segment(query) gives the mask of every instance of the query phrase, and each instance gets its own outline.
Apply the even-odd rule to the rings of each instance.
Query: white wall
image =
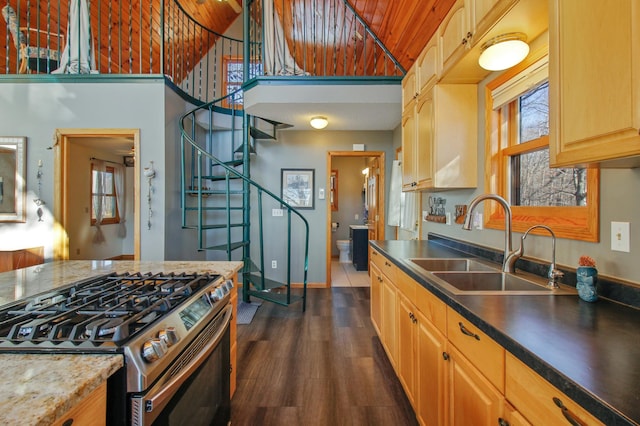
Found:
[[[164,258],[165,236],[165,149],[165,86],[163,77],[127,78],[112,79],[107,76],[93,76],[91,83],[73,82],[69,83],[59,82],[38,83],[16,78],[15,82],[0,84],[0,135],[27,136],[27,223],[0,223],[0,248],[19,241],[26,246],[41,245],[45,246],[45,258],[49,260],[53,257],[53,223],[54,153],[52,149],[54,131],[59,128],[139,128],[141,137],[140,164],[144,166],[153,160],[158,173],[156,189],[152,199],[152,208],[155,213],[151,230],[147,230],[143,214],[143,224],[140,234],[142,260],[159,260]],[[36,176],[38,160],[43,160],[42,198],[45,202],[44,222],[38,222],[33,201],[37,196]],[[141,176],[142,185],[141,192],[146,195],[146,182]],[[147,203],[142,203],[143,213]],[[175,164],[170,164],[171,169],[175,168]],[[102,78],[104,82],[97,82]]]
[[[301,131],[286,130],[278,132],[278,140],[274,142],[266,141],[258,142],[257,155],[252,157],[251,170],[252,179],[256,180],[276,194],[280,194],[280,168],[315,168],[316,189],[315,194],[315,209],[301,211],[310,224],[310,250],[308,283],[326,283],[326,223],[327,211],[330,207],[328,197],[323,200],[318,199],[318,188],[324,188],[326,194],[327,170],[327,151],[350,151],[353,144],[364,144],[367,151],[384,151],[386,162],[384,166],[386,175],[394,155],[392,145],[393,137],[391,131]],[[286,217],[273,217],[268,214],[265,218],[265,227],[278,233],[265,239],[265,251],[271,260],[277,260],[280,264],[284,264],[286,243],[283,239]],[[281,270],[271,271],[266,272],[274,274],[274,279],[283,278],[276,275],[285,273]],[[385,192],[389,191],[387,178]],[[265,206],[270,213],[272,206]],[[299,248],[295,246],[294,251],[300,252]],[[300,277],[293,277],[295,283]]]

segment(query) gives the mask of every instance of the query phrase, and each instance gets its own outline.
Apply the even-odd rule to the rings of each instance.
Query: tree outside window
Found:
[[[235,92],[235,94],[223,102],[224,106],[239,108],[243,105],[243,91],[241,89],[244,82],[244,65],[242,57],[226,56],[223,59],[223,67],[224,73],[223,77],[224,85],[224,96],[231,94]],[[263,75],[263,67],[262,63],[250,62],[250,76],[256,76]]]
[[[599,227],[599,171],[595,169],[571,168],[549,168],[549,108],[546,52],[536,52],[526,62],[505,72],[487,84],[486,92],[487,124],[486,143],[487,175],[486,188],[491,192],[503,196],[512,206],[514,231],[523,232],[535,224],[545,224],[551,227],[558,237],[588,241],[598,241]],[[490,204],[484,207],[488,210],[485,226],[504,230],[504,215],[502,210]],[[494,106],[494,100],[503,104]]]
[[[103,172],[96,169],[92,163],[91,176],[91,224],[96,225],[96,211],[99,198],[102,200],[102,219],[101,224],[114,224],[120,222],[117,205],[114,174],[115,171],[113,167],[107,166]],[[104,180],[104,192],[101,196],[98,182],[101,176]]]

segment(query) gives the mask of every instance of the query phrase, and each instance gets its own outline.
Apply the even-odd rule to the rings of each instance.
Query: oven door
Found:
[[[131,407],[131,425],[227,425],[230,419],[230,336],[229,327],[232,311],[230,304],[220,312],[192,343],[172,364],[169,368],[150,389],[141,394],[134,394],[130,397]]]

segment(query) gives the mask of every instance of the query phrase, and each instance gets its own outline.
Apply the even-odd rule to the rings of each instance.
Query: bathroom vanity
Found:
[[[357,271],[364,271],[368,270],[368,234],[369,230],[367,225],[350,225],[350,236],[352,259],[352,263]]]

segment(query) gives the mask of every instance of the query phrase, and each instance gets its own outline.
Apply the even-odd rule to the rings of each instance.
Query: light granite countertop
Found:
[[[47,425],[58,419],[104,382],[123,365],[123,355],[47,354],[16,354],[2,353],[0,357],[0,424]],[[196,261],[58,261],[7,272],[0,273],[0,306],[31,296],[65,286],[86,278],[112,273],[135,272],[215,273],[230,278],[242,267],[242,262]]]

